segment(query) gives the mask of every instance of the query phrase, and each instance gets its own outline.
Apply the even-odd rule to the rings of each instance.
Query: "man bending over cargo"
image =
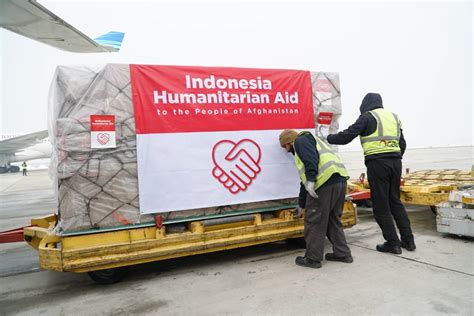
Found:
[[[347,244],[340,219],[342,213],[346,191],[346,182],[348,178],[348,173],[338,157],[333,151],[331,147],[320,138],[306,131],[298,134],[295,130],[284,130],[280,135],[279,140],[282,147],[288,152],[293,154],[296,166],[299,172],[301,182],[298,206],[295,210],[295,217],[301,217],[303,208],[307,209],[304,220],[304,236],[306,243],[306,252],[304,257],[298,256],[295,261],[297,265],[314,268],[320,268],[323,259],[325,236],[327,236],[333,247],[333,253],[327,253],[325,257],[327,261],[338,261],[348,263],[354,262]]]

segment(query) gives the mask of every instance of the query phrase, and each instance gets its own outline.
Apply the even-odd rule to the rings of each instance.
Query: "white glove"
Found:
[[[307,181],[306,185],[306,189],[309,195],[316,199],[317,197],[318,199],[318,196],[315,191],[314,187],[315,183],[311,181]]]
[[[300,206],[296,207],[293,211],[293,217],[294,219],[301,218],[301,217],[303,213],[303,209]]]
[[[319,133],[318,133],[320,137],[326,140],[328,135],[329,135],[329,126],[320,125],[318,129]]]

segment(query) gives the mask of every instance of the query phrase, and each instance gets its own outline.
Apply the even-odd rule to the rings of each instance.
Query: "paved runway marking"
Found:
[[[386,254],[391,255],[395,257],[415,262],[429,266],[435,267],[440,269],[458,273],[470,276],[474,276],[474,274],[469,273],[449,268],[444,267],[426,262],[416,260],[416,259],[409,258],[398,255],[386,253],[380,253],[382,254]],[[349,245],[357,247],[366,249],[371,251],[378,252],[377,250],[372,248],[354,244],[352,243],[348,243]]]

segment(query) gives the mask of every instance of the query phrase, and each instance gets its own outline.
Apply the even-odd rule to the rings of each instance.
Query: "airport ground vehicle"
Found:
[[[5,164],[7,165],[0,166],[0,174],[11,172],[9,173],[15,173],[20,171],[20,167],[13,165]]]
[[[31,220],[32,226],[24,228],[24,239],[34,248],[38,250],[40,267],[49,270],[67,272],[88,272],[90,277],[96,282],[105,284],[119,282],[125,274],[125,267],[132,265],[237,248],[303,237],[304,219],[294,219],[292,209],[268,209],[237,212],[231,216],[203,216],[186,222],[172,221],[162,221],[158,215],[155,222],[125,227],[117,227],[112,230],[89,231],[61,236],[55,235],[52,230],[57,220],[56,215]],[[346,200],[342,220],[344,228],[352,227],[357,221],[357,209],[351,201]]]
[[[437,214],[436,223],[437,221],[437,231],[439,232],[452,234],[460,236],[474,237],[474,184],[459,187],[458,189],[450,192],[448,201],[438,204],[436,208]]]
[[[408,173],[403,177],[400,190],[400,195],[401,201],[405,204],[430,206],[431,211],[436,215],[437,231],[441,233],[447,233],[462,236],[467,236],[472,237],[474,234],[474,224],[472,190],[474,183],[474,165],[472,170],[457,170],[453,169],[439,170],[425,170],[412,173]],[[360,206],[371,207],[370,196],[370,188],[363,173],[360,178],[349,185],[354,201]]]
[[[288,153],[278,143],[280,132],[290,127],[296,130],[314,130],[316,125],[314,114],[333,112],[339,118],[340,106],[339,74],[316,71],[238,68],[120,64],[109,64],[101,68],[58,66],[51,88],[51,121],[50,132],[53,148],[51,173],[57,175],[58,215],[31,221],[34,227],[24,228],[24,239],[39,250],[40,268],[58,271],[89,272],[94,279],[108,283],[120,279],[121,273],[114,269],[141,263],[303,237],[303,219],[293,219],[292,202],[280,201],[295,198],[300,180]],[[346,204],[347,226],[355,225],[356,209],[349,200]],[[165,212],[182,214],[186,219],[167,221],[157,215]],[[245,203],[278,201],[278,207],[238,206]],[[260,181],[248,195],[247,189],[258,175]],[[172,109],[170,96],[179,98]],[[329,126],[337,124],[335,119],[324,123]],[[184,212],[198,210],[189,217]],[[147,159],[145,153],[154,156]]]
[[[436,207],[439,203],[444,202],[449,200],[449,193],[464,185],[474,183],[473,171],[465,170],[446,169],[444,170],[422,170],[411,173],[407,172],[402,178],[400,192],[401,201],[405,204],[416,205],[423,205],[430,206],[431,210],[436,214]],[[364,173],[358,179],[350,182],[348,187],[352,194],[353,199],[359,205],[371,207],[370,198],[370,187]]]

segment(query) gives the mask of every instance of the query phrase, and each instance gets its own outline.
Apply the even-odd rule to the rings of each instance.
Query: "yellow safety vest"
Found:
[[[338,173],[344,177],[349,178],[347,171],[344,165],[339,158],[332,149],[329,144],[325,143],[322,139],[316,136],[315,138],[316,142],[316,148],[319,154],[318,172],[315,184],[315,190],[322,186],[333,174]],[[296,166],[298,170],[302,184],[306,184],[307,179],[305,173],[305,168],[304,164],[296,152],[294,156]],[[299,136],[310,132],[302,132],[297,135]]]
[[[377,120],[377,127],[373,134],[366,136],[360,136],[361,143],[365,156],[382,153],[396,152],[400,152],[399,141],[400,137],[401,123],[397,115],[381,108],[370,111],[368,112]]]

